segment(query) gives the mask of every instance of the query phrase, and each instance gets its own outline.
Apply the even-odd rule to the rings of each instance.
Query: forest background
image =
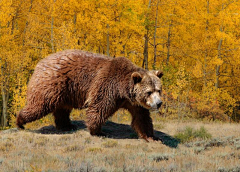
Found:
[[[13,125],[17,113],[25,104],[27,84],[37,63],[49,54],[66,49],[79,49],[108,55],[112,57],[124,56],[128,58],[134,63],[148,70],[159,69],[164,71],[163,87],[164,104],[160,110],[161,117],[168,119],[197,119],[231,121],[239,122],[240,118],[240,33],[240,2],[236,0],[194,0],[188,1],[178,0],[50,0],[0,0],[0,64],[1,68],[0,75],[1,90],[0,101],[0,127],[5,128]]]

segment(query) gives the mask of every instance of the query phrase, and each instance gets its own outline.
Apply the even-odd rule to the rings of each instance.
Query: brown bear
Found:
[[[134,65],[131,61],[124,57],[112,58],[106,56],[78,50],[66,50],[61,52],[55,53],[41,60],[37,65],[28,85],[27,96],[27,104],[19,113],[17,117],[17,127],[24,129],[23,125],[41,118],[50,113],[54,114],[56,128],[62,130],[70,130],[74,127],[71,123],[69,116],[72,109],[76,108],[80,109],[87,108],[87,119],[86,123],[91,135],[102,135],[101,127],[109,117],[113,115],[118,109],[123,108],[127,109],[132,114],[132,121],[131,125],[140,137],[148,141],[154,139],[152,119],[151,120],[149,109],[157,109],[162,105],[161,94],[161,83],[160,79],[164,74],[159,71],[148,71]]]

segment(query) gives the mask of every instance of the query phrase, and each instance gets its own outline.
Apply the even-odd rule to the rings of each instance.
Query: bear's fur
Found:
[[[101,127],[109,117],[115,113],[120,108],[125,108],[132,114],[132,121],[131,125],[140,137],[146,140],[150,140],[154,139],[152,121],[149,110],[153,108],[158,109],[161,104],[161,84],[160,79],[163,74],[159,71],[148,71],[134,65],[131,61],[124,57],[112,58],[106,56],[78,50],[66,50],[51,55],[40,61],[37,65],[28,85],[27,96],[27,104],[19,113],[17,117],[17,126],[24,129],[23,125],[41,118],[52,112],[55,119],[56,128],[62,130],[70,130],[74,127],[71,123],[69,116],[72,109],[76,108],[80,109],[87,108],[87,119],[86,124],[89,130],[92,135],[102,135],[101,131]]]

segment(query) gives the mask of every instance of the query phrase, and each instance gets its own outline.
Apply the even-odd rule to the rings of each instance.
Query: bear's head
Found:
[[[162,86],[161,81],[160,79],[163,75],[162,71],[157,71],[153,70],[155,71],[148,71],[143,73],[137,72],[132,73],[131,77],[134,83],[134,90],[135,100],[137,103],[138,104],[147,109],[159,109],[162,104]]]

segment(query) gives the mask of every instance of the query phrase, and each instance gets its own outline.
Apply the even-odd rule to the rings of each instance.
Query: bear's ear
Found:
[[[152,72],[159,78],[161,78],[163,76],[163,72],[159,70],[156,70]]]
[[[140,73],[136,72],[132,73],[131,77],[134,82],[134,84],[140,83],[142,79],[142,77]]]

